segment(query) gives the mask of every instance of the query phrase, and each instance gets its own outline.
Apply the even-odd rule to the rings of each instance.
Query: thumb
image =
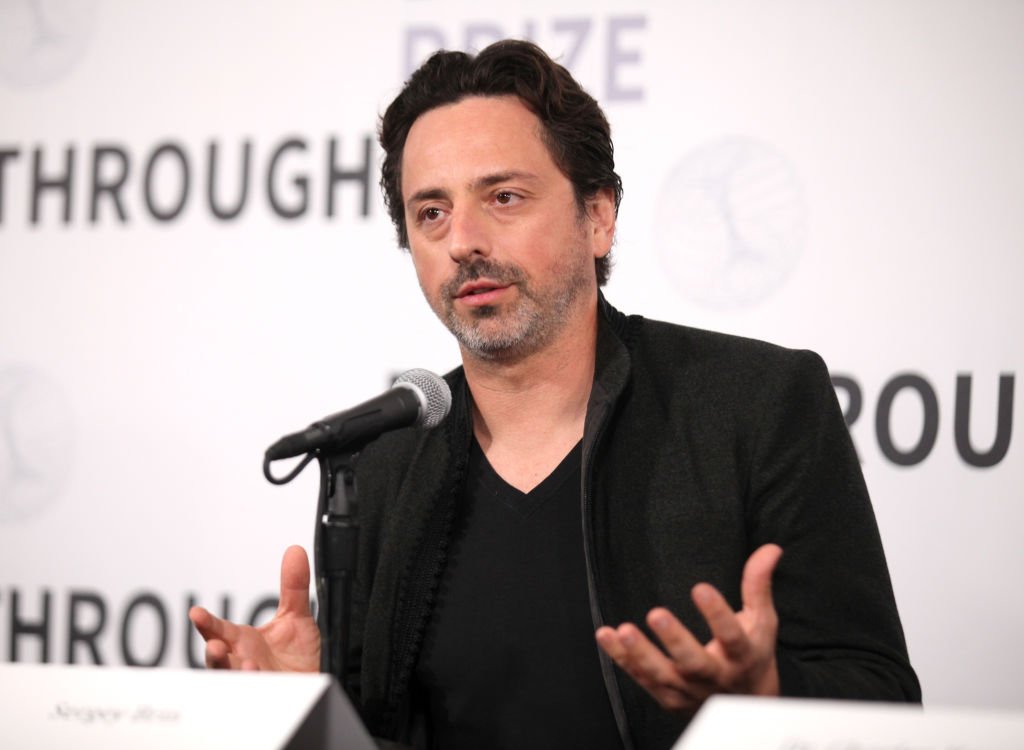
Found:
[[[782,555],[782,549],[776,544],[765,544],[760,547],[750,556],[745,565],[741,584],[743,607],[754,610],[773,608],[772,589],[772,575]]]
[[[306,552],[301,546],[293,545],[286,550],[283,557],[281,567],[279,608],[276,616],[291,615],[306,617],[310,616],[309,601],[310,570]]]

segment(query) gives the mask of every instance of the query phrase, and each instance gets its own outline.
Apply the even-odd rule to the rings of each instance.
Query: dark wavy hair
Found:
[[[379,139],[385,152],[380,183],[388,212],[397,231],[399,245],[407,249],[409,245],[401,187],[403,150],[410,129],[418,117],[428,111],[473,96],[516,96],[538,117],[542,125],[545,143],[556,165],[572,184],[578,209],[583,214],[587,200],[604,188],[613,190],[616,214],[622,197],[622,183],[614,168],[613,148],[608,121],[598,104],[578,83],[564,67],[554,61],[536,45],[526,41],[504,40],[490,45],[475,56],[453,51],[437,51],[414,73],[380,120]],[[598,285],[605,285],[610,273],[611,260],[607,257],[594,259]]]

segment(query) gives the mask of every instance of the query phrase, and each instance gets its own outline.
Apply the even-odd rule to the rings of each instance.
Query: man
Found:
[[[463,366],[447,376],[455,395],[450,417],[435,431],[396,430],[366,447],[357,465],[363,538],[355,587],[348,688],[372,733],[431,747],[509,747],[668,748],[703,701],[715,692],[917,701],[921,693],[909,662],[870,503],[824,364],[814,354],[622,315],[602,298],[622,186],[614,170],[609,129],[601,110],[564,69],[528,42],[501,42],[476,56],[438,52],[415,73],[381,120],[382,188],[402,246],[409,248],[427,302],[459,341]],[[317,670],[320,639],[307,607],[309,571],[303,551],[292,547],[283,561],[281,606],[275,620],[260,629],[235,626],[196,608],[191,617],[206,640],[210,667]]]

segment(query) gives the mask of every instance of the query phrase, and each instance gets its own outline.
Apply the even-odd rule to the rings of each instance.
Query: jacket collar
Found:
[[[608,303],[603,293],[599,293],[598,308],[598,327],[594,383],[591,399],[591,407],[600,402],[610,403],[615,401],[628,384],[631,370],[631,349],[641,320],[640,316],[627,316]]]

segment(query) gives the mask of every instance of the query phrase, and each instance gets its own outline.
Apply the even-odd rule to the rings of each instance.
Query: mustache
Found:
[[[451,297],[456,295],[460,287],[464,284],[484,277],[501,285],[509,285],[526,280],[526,275],[519,266],[509,263],[499,263],[485,258],[481,258],[469,263],[460,264],[454,276],[445,283],[442,290],[446,296]]]

